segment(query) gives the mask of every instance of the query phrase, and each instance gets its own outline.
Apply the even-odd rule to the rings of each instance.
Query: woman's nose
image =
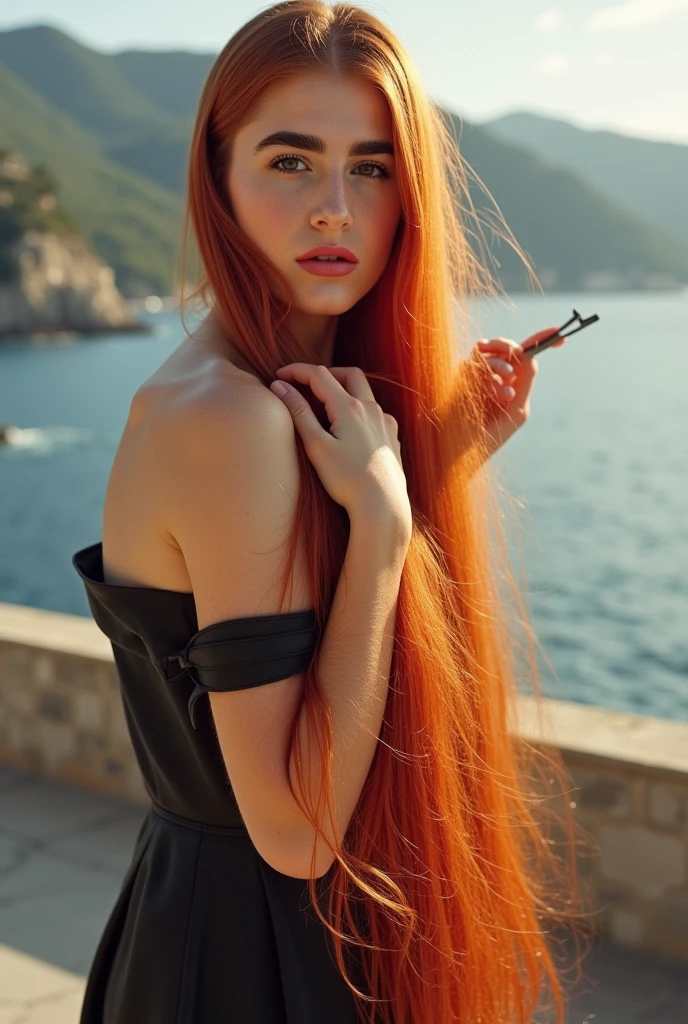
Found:
[[[313,208],[311,215],[311,221],[314,225],[326,223],[331,226],[340,227],[349,225],[353,219],[346,193],[345,185],[341,175],[332,174],[323,185],[323,190]]]

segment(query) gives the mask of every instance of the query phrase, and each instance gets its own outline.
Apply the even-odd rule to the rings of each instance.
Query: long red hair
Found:
[[[231,135],[266,88],[289,76],[321,69],[362,76],[385,94],[391,110],[402,216],[388,264],[376,286],[340,318],[332,365],[356,365],[366,371],[380,406],[396,418],[415,525],[400,584],[389,692],[384,722],[369,775],[333,867],[324,908],[319,905],[315,878],[309,880],[310,899],[329,931],[338,967],[357,997],[361,1021],[385,1024],[526,1024],[543,1005],[563,1019],[562,983],[551,936],[555,923],[574,917],[573,836],[562,764],[556,756],[530,747],[514,736],[509,715],[518,680],[514,655],[525,639],[527,678],[537,691],[536,643],[509,567],[496,483],[483,465],[488,446],[484,430],[484,383],[461,355],[469,298],[495,294],[495,283],[468,243],[465,215],[471,210],[466,167],[445,121],[428,99],[405,49],[385,25],[368,12],[343,2],[330,7],[318,0],[288,0],[259,13],[233,36],[214,62],[201,95],[191,142],[180,267],[185,282],[191,228],[201,263],[197,286],[181,305],[200,298],[215,310],[233,343],[268,385],[279,366],[311,358],[285,324],[290,306],[267,285],[274,268],[234,221],[223,181]],[[297,436],[301,484],[282,592],[282,608],[301,532],[308,531],[313,605],[322,634],[347,548],[347,515],[326,493]],[[294,795],[325,842],[322,814],[331,814],[331,720],[319,681],[316,649],[292,726],[288,771],[299,779]],[[296,722],[302,714],[322,755],[322,806],[312,807],[306,796]],[[538,779],[559,785],[557,829],[549,828],[554,813]],[[500,580],[516,599],[518,629],[508,629],[506,595]],[[507,242],[528,262],[507,228]]]

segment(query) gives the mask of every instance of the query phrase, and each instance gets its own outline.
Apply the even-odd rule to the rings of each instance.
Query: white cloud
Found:
[[[536,31],[549,31],[558,28],[562,19],[560,11],[552,9],[541,12],[537,18],[535,24]]]
[[[688,11],[688,0],[625,0],[623,2],[596,12],[589,17],[584,27],[588,30],[593,32],[619,28],[624,29],[638,29],[664,21],[676,14]]]
[[[571,65],[571,60],[568,55],[560,53],[550,53],[539,59],[536,64],[536,69],[545,74],[550,75],[562,74],[568,71]]]

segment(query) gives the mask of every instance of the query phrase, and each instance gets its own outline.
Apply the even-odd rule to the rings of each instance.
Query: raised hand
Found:
[[[527,421],[530,411],[530,398],[535,378],[539,370],[537,359],[524,357],[524,350],[556,331],[557,327],[553,326],[534,333],[521,344],[507,338],[480,339],[469,357],[484,369],[485,393],[485,425],[492,444],[489,454],[493,454]],[[560,347],[566,342],[565,337],[551,347]]]
[[[379,406],[363,371],[357,367],[332,367],[298,362],[279,368],[270,388],[286,405],[304,445],[305,451],[326,490],[335,501],[346,509],[350,516],[388,516],[410,533],[412,520],[406,482],[402,464],[397,421]],[[323,404],[330,424],[329,431],[322,427],[308,402],[290,381],[306,384]],[[287,389],[284,394],[280,394],[280,385]]]

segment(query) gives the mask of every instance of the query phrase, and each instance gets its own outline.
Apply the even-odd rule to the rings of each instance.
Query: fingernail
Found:
[[[515,395],[515,390],[510,386],[505,386],[504,391],[505,396],[510,399],[514,397]]]
[[[275,380],[270,384],[270,388],[277,396],[281,398],[285,396],[288,392],[288,388],[285,383],[279,380]]]

